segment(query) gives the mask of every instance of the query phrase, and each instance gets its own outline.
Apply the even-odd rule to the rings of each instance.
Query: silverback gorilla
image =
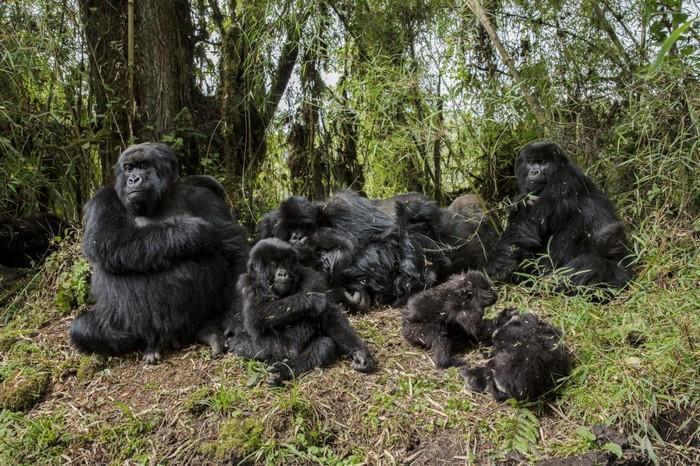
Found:
[[[116,184],[100,189],[84,208],[85,229],[83,251],[93,267],[92,291],[96,301],[94,308],[77,316],[70,329],[71,340],[79,351],[118,356],[133,351],[143,351],[145,360],[150,363],[160,361],[163,350],[179,348],[196,340],[211,346],[214,356],[224,349],[219,320],[231,305],[236,277],[244,270],[248,251],[246,230],[235,222],[222,195],[223,190],[213,178],[198,176],[179,181],[177,159],[169,147],[163,144],[146,143],[129,147],[120,156],[116,164]]]
[[[525,259],[536,259],[539,254],[548,254],[551,264],[550,268],[563,268],[569,270],[572,285],[623,287],[630,278],[630,273],[620,264],[628,253],[623,225],[618,218],[608,197],[598,189],[592,181],[571,163],[561,147],[549,141],[530,143],[522,149],[516,160],[516,172],[520,191],[506,229],[491,251],[487,271],[492,278],[507,281]]]

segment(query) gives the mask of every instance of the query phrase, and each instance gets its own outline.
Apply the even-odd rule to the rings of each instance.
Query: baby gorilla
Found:
[[[410,298],[406,308],[402,311],[403,321],[402,329],[405,339],[413,345],[429,349],[437,367],[442,368],[465,365],[464,361],[454,355],[456,348],[470,340],[482,340],[482,330],[484,309],[497,301],[497,294],[488,278],[483,273],[476,271],[469,271],[451,276],[448,281],[436,287],[422,292]]]
[[[372,372],[377,365],[365,344],[357,335],[340,309],[326,299],[327,284],[323,274],[300,264],[298,253],[291,244],[276,238],[269,238],[258,242],[251,252],[247,270],[239,279],[238,288],[243,298],[243,319],[246,332],[238,335],[228,342],[229,350],[239,355],[270,363],[268,384],[278,385],[300,373],[331,364],[341,354],[348,354],[352,360],[352,367],[361,372]]]
[[[500,402],[512,398],[519,400],[533,400],[552,390],[555,386],[557,380],[568,375],[571,364],[570,352],[561,340],[562,336],[560,330],[541,320],[532,313],[517,314],[515,309],[505,309],[494,320],[486,321],[485,328],[495,329],[490,336],[494,346],[494,355],[485,365],[473,368],[465,367],[460,370],[468,388],[476,392],[487,392]]]

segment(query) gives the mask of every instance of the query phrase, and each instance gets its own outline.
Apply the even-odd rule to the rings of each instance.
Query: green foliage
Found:
[[[83,257],[76,259],[69,269],[65,269],[60,273],[58,281],[58,287],[54,302],[61,312],[66,312],[75,307],[85,305],[88,301],[90,293],[89,276],[90,278],[90,265]]]
[[[671,49],[684,33],[690,29],[695,23],[696,19],[694,19],[683,23],[675,29],[672,32],[663,42],[663,43],[654,62],[647,67],[645,71],[648,75],[652,74],[658,70],[661,66],[671,50]],[[683,52],[689,54],[695,51],[695,50],[691,48],[687,52]]]
[[[0,373],[0,409],[14,411],[22,411],[27,410],[39,401],[47,387],[49,382],[49,374],[45,369],[22,366],[18,366],[10,373],[5,373],[11,365]]]
[[[75,438],[64,428],[64,418],[62,414],[50,415],[44,415],[31,419],[20,413],[14,413],[8,410],[0,410],[0,463],[5,464],[27,465],[36,464],[64,464],[61,453]]]
[[[539,442],[539,435],[540,423],[536,414],[525,406],[521,406],[513,400],[510,400],[514,409],[512,415],[502,420],[499,429],[502,440],[500,447],[504,454],[515,451],[527,456],[533,455],[537,453],[537,446]]]
[[[131,408],[124,403],[118,401],[114,403],[121,413],[120,418],[115,422],[102,428],[100,434],[100,440],[109,450],[110,459],[114,462],[133,462],[144,463],[148,462],[150,443],[148,436],[159,424],[163,418],[163,414],[157,411],[135,414]]]

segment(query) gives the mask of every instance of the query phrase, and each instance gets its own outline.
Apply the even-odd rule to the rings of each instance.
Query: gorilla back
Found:
[[[128,148],[120,157],[116,167],[117,178],[115,186],[102,188],[86,205],[84,211],[86,225],[83,246],[84,253],[93,266],[92,290],[96,303],[93,309],[78,316],[71,326],[71,340],[80,351],[116,355],[142,349],[148,362],[160,360],[163,349],[180,347],[197,339],[210,345],[215,354],[223,351],[223,336],[212,320],[221,316],[227,309],[233,296],[232,288],[237,276],[243,269],[247,255],[247,236],[245,230],[236,224],[220,194],[207,183],[178,181],[176,158],[168,147],[161,144],[142,144]]]

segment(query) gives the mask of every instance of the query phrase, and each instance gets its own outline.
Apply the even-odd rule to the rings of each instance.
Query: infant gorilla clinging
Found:
[[[405,339],[413,345],[429,349],[437,366],[441,368],[464,365],[464,361],[454,355],[458,347],[469,341],[481,341],[484,334],[482,329],[484,309],[497,301],[497,294],[488,278],[483,273],[476,271],[469,271],[454,275],[446,282],[436,287],[422,292],[409,299],[407,306],[402,312],[403,320],[402,328]]]
[[[353,368],[361,372],[372,372],[377,364],[363,341],[359,338],[338,306],[333,304],[326,297],[328,286],[323,274],[300,264],[298,252],[288,243],[274,237],[258,242],[251,252],[247,272],[240,277],[238,287],[243,299],[243,319],[245,331],[237,333],[228,343],[229,350],[243,357],[252,358],[270,363],[268,384],[277,385],[315,367],[326,366],[334,362],[338,355],[345,354],[350,356]]]

